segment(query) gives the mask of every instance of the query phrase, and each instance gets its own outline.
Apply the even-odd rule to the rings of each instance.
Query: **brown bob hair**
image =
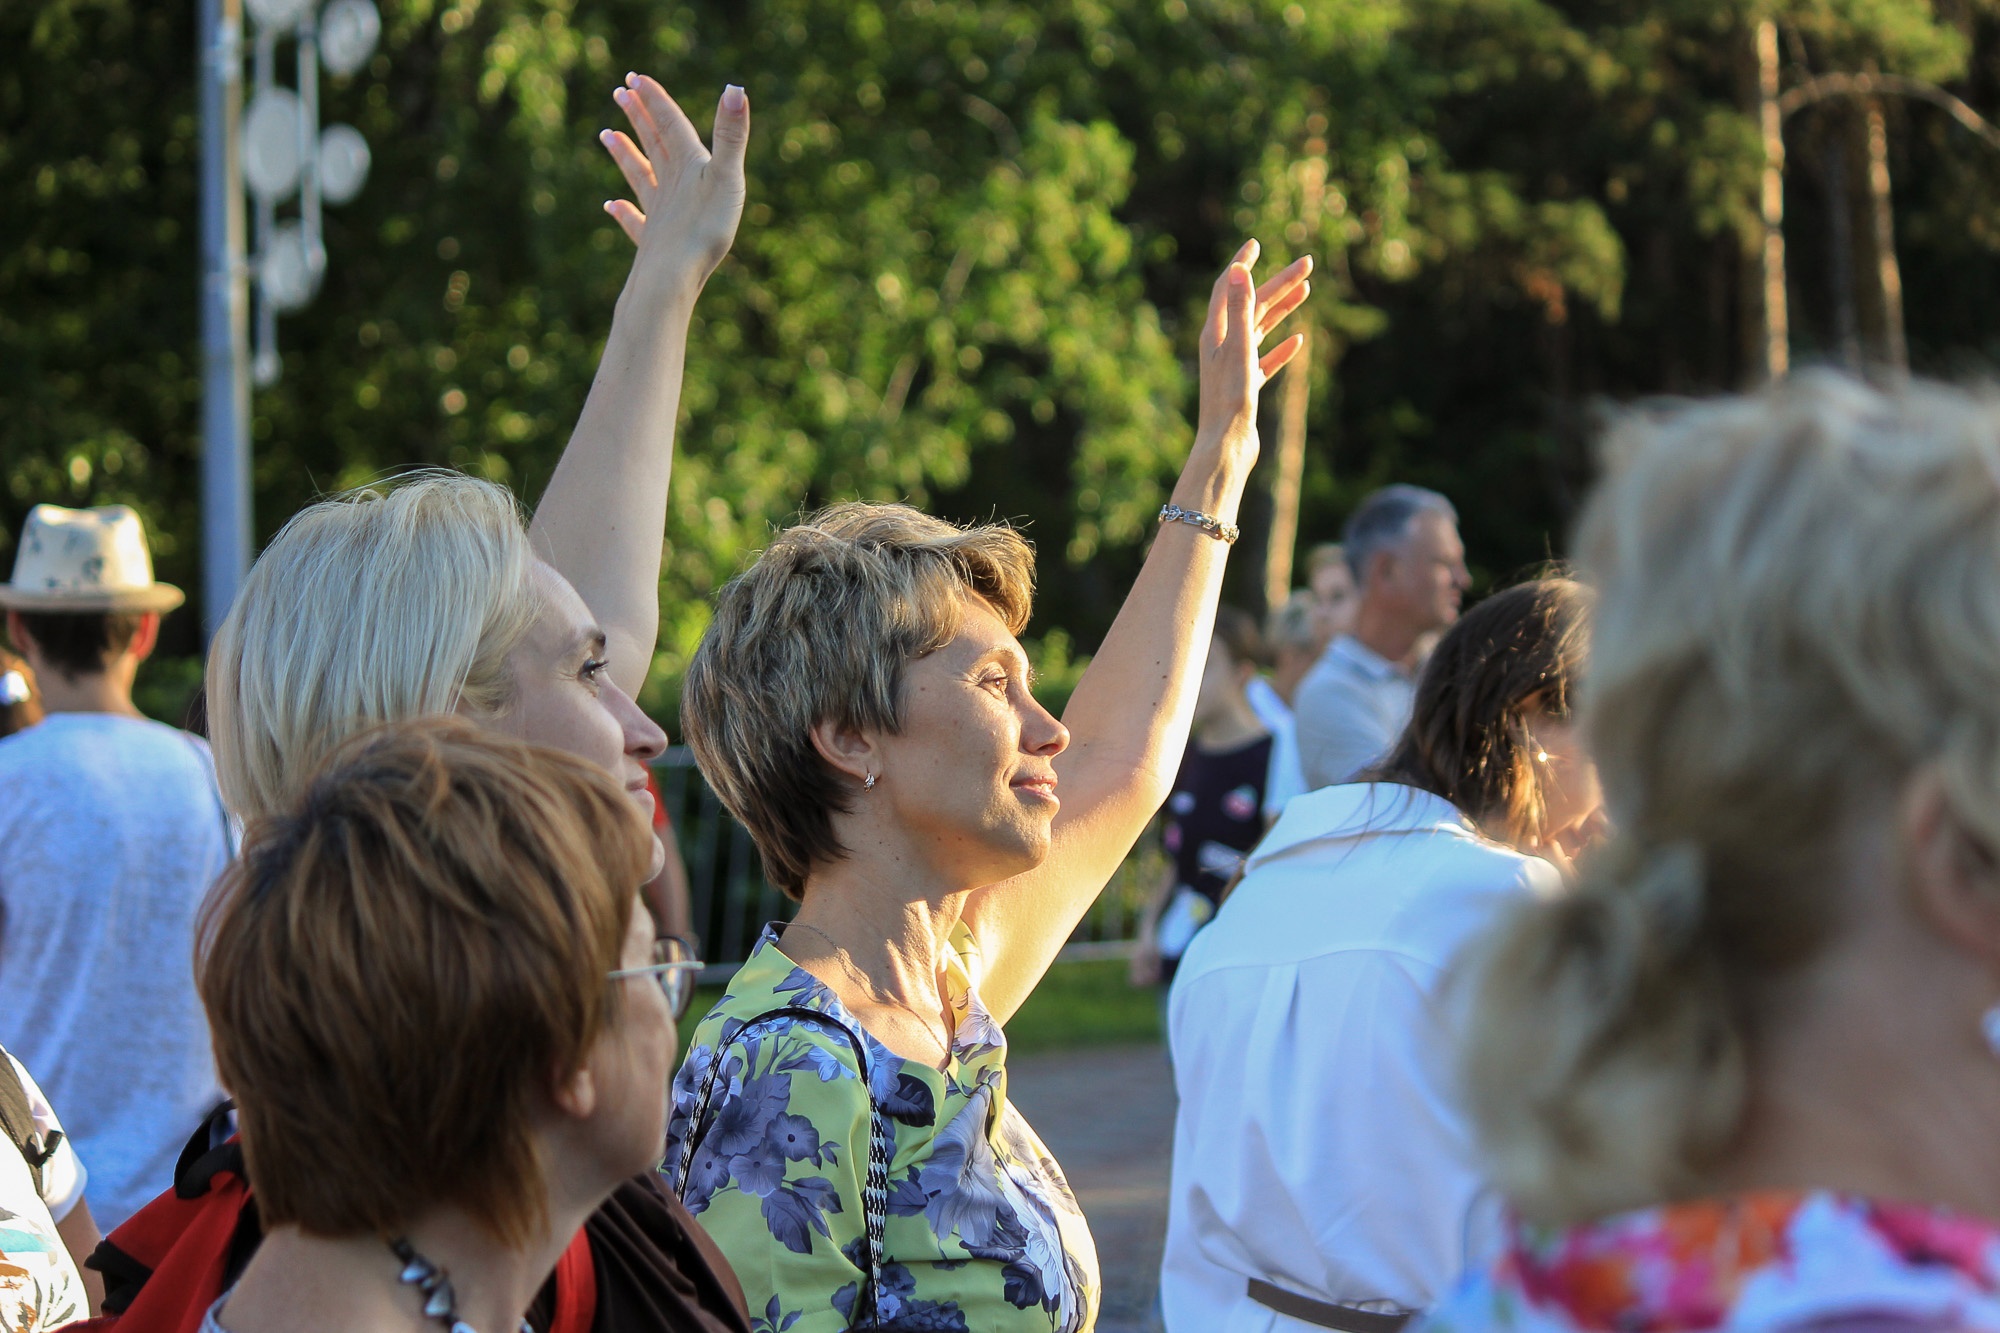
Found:
[[[1525,582],[1491,595],[1462,616],[1441,639],[1419,679],[1410,723],[1388,757],[1369,776],[1419,788],[1451,802],[1487,836],[1516,848],[1542,842],[1548,833],[1534,742],[1526,721],[1531,707],[1555,719],[1569,719],[1588,646],[1589,595],[1582,585],[1567,577],[1553,576]]]
[[[445,1203],[463,1208],[502,1243],[519,1244],[543,1222],[547,1208],[536,1128],[554,1088],[582,1066],[616,1004],[605,974],[618,967],[637,889],[651,863],[651,834],[613,778],[578,757],[497,737],[458,718],[430,718],[377,728],[338,747],[290,807],[251,826],[241,855],[211,892],[198,925],[196,971],[222,1081],[236,1099],[248,1171],[265,1225],[292,1224],[317,1235],[395,1234],[420,1212]]]
[[[825,720],[893,733],[900,727],[902,683],[906,664],[942,647],[956,635],[969,598],[981,599],[1016,636],[1029,620],[1033,585],[1033,550],[1019,533],[1000,523],[963,528],[901,504],[850,503],[829,508],[780,533],[751,566],[722,588],[711,624],[688,667],[682,702],[683,728],[703,775],[757,843],[769,880],[792,898],[801,898],[812,866],[845,855],[831,827],[833,814],[845,809],[857,786],[822,761],[811,740],[812,727]]]

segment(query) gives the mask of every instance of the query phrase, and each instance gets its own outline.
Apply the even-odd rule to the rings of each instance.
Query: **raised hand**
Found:
[[[728,252],[746,199],[744,161],[749,129],[749,107],[745,90],[732,84],[724,91],[715,117],[712,150],[704,145],[690,121],[657,80],[633,73],[612,95],[627,117],[638,140],[621,131],[605,130],[599,137],[628,182],[635,199],[610,200],[603,206],[639,248],[639,264],[656,259],[690,273],[697,284],[706,280]]]
[[[1256,416],[1259,393],[1266,382],[1291,360],[1303,343],[1303,335],[1293,335],[1260,356],[1262,344],[1276,326],[1305,300],[1310,291],[1311,257],[1301,257],[1258,289],[1252,289],[1252,270],[1261,248],[1254,238],[1243,245],[1215,283],[1200,340],[1200,404],[1196,443],[1220,446],[1229,453],[1246,450],[1253,461],[1257,448]]]

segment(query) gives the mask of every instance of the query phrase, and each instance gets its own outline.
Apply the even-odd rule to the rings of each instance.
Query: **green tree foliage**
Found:
[[[1319,258],[1305,538],[1329,538],[1362,490],[1393,478],[1433,483],[1460,501],[1476,563],[1503,573],[1556,549],[1585,476],[1588,408],[1600,397],[1738,387],[1753,326],[1758,144],[1745,5],[1721,0],[610,0],[384,0],[384,46],[369,70],[324,88],[325,116],[360,126],[376,153],[366,192],[329,216],[327,284],[312,308],[282,322],[284,380],[254,400],[259,537],[314,496],[417,463],[460,467],[538,493],[577,413],[627,265],[627,244],[597,206],[619,187],[593,136],[615,117],[608,93],[628,68],[656,73],[703,125],[725,80],[752,95],[751,199],[736,248],[702,300],[691,355],[663,585],[662,682],[700,633],[705,595],[798,508],[844,497],[906,498],[956,517],[1025,519],[1042,552],[1041,631],[1061,627],[1086,651],[1109,622],[1189,435],[1192,339],[1214,272],[1248,233],[1274,262],[1308,250]],[[136,503],[153,524],[163,574],[196,589],[199,534],[192,0],[18,0],[0,15],[0,551],[33,501]],[[2000,174],[1988,151],[1928,112],[1896,109],[1895,151],[1913,346],[1933,366],[1984,351]],[[1946,13],[1920,0],[1777,0],[1794,81],[1804,72],[1875,67],[1947,82],[1983,105],[2000,53],[1978,0]],[[1811,242],[1793,273],[1801,354],[1829,346]],[[1812,235],[1822,203],[1810,174],[1793,174],[1791,227]],[[1255,502],[1233,592],[1255,601]]]

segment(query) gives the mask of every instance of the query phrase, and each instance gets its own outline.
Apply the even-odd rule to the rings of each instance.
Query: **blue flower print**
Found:
[[[731,1158],[717,1154],[711,1146],[705,1145],[696,1151],[683,1194],[683,1201],[690,1213],[698,1214],[704,1211],[714,1194],[728,1186],[732,1172]]]
[[[783,1076],[774,1074],[745,1080],[740,1091],[719,1106],[710,1133],[719,1152],[734,1155],[751,1151],[765,1139],[773,1122],[786,1110],[789,1100],[790,1081]]]
[[[919,1173],[919,1182],[927,1199],[926,1220],[939,1236],[956,1235],[968,1248],[992,1245],[998,1227],[1013,1220],[1013,1211],[1003,1192],[1000,1169],[986,1136],[986,1124],[991,1112],[991,1087],[981,1087],[935,1139],[933,1153]]]
[[[910,1333],[1078,1333],[1089,1324],[1099,1286],[1089,1234],[1058,1168],[1006,1098],[1005,1037],[977,999],[978,942],[962,925],[942,963],[941,984],[953,1021],[952,1050],[943,1070],[904,1060],[865,1030],[832,989],[793,964],[768,931],[729,989],[732,995],[703,1022],[675,1085],[674,1142],[695,1139],[683,1198],[734,1261],[750,1297],[752,1333],[790,1333],[842,1319]],[[874,1274],[869,1268],[867,1168],[877,1130],[891,1138],[886,1223]],[[698,1121],[693,1113],[704,1085],[713,1090]]]
[[[752,1333],[786,1333],[802,1316],[803,1310],[781,1312],[779,1296],[774,1293],[767,1304],[762,1315],[753,1319],[751,1323]]]
[[[853,1071],[846,1066],[832,1050],[808,1043],[792,1054],[778,1068],[785,1073],[805,1069],[811,1069],[823,1084],[837,1079],[854,1077]]]
[[[759,1198],[766,1198],[779,1187],[785,1176],[786,1164],[783,1154],[774,1143],[766,1139],[747,1152],[733,1155],[729,1162],[729,1169],[737,1184],[744,1192]]]
[[[877,1102],[888,1117],[913,1126],[928,1127],[936,1123],[936,1107],[930,1088],[921,1080],[898,1069],[899,1061],[883,1047],[882,1053],[887,1059],[876,1059],[872,1056],[871,1084]]]
[[[792,1002],[800,1006],[825,1011],[831,1007],[829,1002],[835,998],[820,980],[811,973],[794,965],[786,977],[771,988],[776,995],[792,996]]]
[[[761,1211],[771,1235],[793,1253],[806,1254],[811,1252],[811,1241],[808,1229],[831,1239],[824,1214],[844,1211],[837,1191],[824,1177],[813,1177],[796,1181],[776,1189],[763,1199]]]
[[[770,1141],[788,1161],[796,1162],[810,1158],[817,1165],[821,1160],[821,1141],[817,1129],[808,1118],[787,1113],[779,1115],[770,1128]]]
[[[877,1296],[877,1318],[872,1327],[897,1333],[969,1333],[966,1317],[957,1302],[923,1300],[916,1297],[917,1283],[907,1265],[886,1261],[882,1267],[882,1284]],[[844,1319],[853,1322],[859,1283],[850,1283],[835,1293],[831,1303]],[[843,1255],[856,1267],[865,1269],[867,1263],[859,1239],[842,1248]]]

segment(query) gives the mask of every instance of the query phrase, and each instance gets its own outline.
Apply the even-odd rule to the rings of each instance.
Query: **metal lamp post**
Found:
[[[264,387],[276,382],[282,366],[276,348],[276,317],[306,306],[318,290],[327,263],[322,238],[322,204],[342,205],[360,192],[371,162],[367,142],[351,125],[319,125],[318,73],[322,64],[335,76],[352,76],[368,62],[380,35],[380,18],[371,0],[329,0],[322,10],[315,0],[246,0],[255,27],[252,45],[253,93],[246,113],[243,104],[243,0],[200,0],[202,329],[204,355],[203,470],[205,631],[210,637],[226,615],[251,562],[251,529],[249,400],[251,380]],[[277,45],[289,35],[296,45],[296,91],[276,83]],[[246,248],[245,190],[254,204],[254,251]],[[253,279],[257,298],[254,359],[251,354],[249,299]],[[277,213],[297,196],[297,216],[280,221]]]

